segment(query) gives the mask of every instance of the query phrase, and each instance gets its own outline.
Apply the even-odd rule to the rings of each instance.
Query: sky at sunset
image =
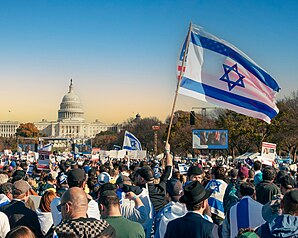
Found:
[[[187,33],[190,21],[203,27],[209,32],[235,45],[249,56],[278,82],[281,88],[278,98],[282,98],[298,88],[298,80],[296,74],[298,59],[298,1],[294,0],[196,0],[41,0],[0,0],[0,27],[1,31],[0,44],[0,121],[15,120],[22,122],[38,122],[42,119],[57,120],[59,106],[63,97],[67,92],[72,77],[75,92],[79,95],[84,108],[86,121],[92,122],[96,119],[108,123],[120,123],[139,113],[143,118],[155,116],[164,121],[171,111],[176,85],[176,63],[181,45]],[[207,106],[200,101],[179,95],[176,109],[190,111],[194,107]]]

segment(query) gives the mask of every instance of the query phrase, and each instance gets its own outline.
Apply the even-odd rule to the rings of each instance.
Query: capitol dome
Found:
[[[84,112],[81,104],[80,99],[75,93],[73,89],[72,80],[71,78],[71,80],[68,93],[64,96],[60,105],[60,109],[58,111],[58,121],[66,121],[64,120],[70,121],[68,120],[75,121],[84,121]]]

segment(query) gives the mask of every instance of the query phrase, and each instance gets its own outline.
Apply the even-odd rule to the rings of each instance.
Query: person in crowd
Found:
[[[10,227],[9,220],[6,214],[2,212],[0,212],[0,237],[2,238],[2,237],[4,238],[9,231],[10,231]]]
[[[74,187],[78,187],[84,189],[84,188],[86,184],[86,176],[85,171],[79,168],[71,170],[68,173],[67,180],[69,187],[70,188]],[[89,202],[88,205],[88,209],[87,213],[90,218],[100,219],[100,214],[98,206],[96,201],[93,200],[91,196],[88,195]],[[57,205],[59,205],[61,199],[58,197],[54,199],[53,200],[51,204],[51,212],[53,217],[53,221],[54,225],[58,225],[61,221],[62,217],[62,215],[57,209]]]
[[[183,217],[170,221],[167,226],[166,232],[164,238],[179,238],[183,237],[202,238],[215,238],[219,237],[218,234],[218,226],[203,218],[203,215],[209,210],[208,199],[212,193],[212,190],[208,190],[203,187],[198,181],[194,181],[187,184],[184,188],[184,195],[178,200],[182,203],[185,203],[188,211]]]
[[[249,170],[247,167],[243,166],[241,166],[237,171],[237,178],[236,182],[232,183],[229,184],[225,192],[224,198],[224,202],[223,202],[225,214],[227,214],[232,206],[236,204],[240,199],[240,185],[245,182],[246,182],[249,176]]]
[[[189,168],[187,172],[187,181],[199,181],[201,184],[204,178],[204,173],[202,169],[197,166],[193,166],[189,167]]]
[[[239,232],[236,238],[259,238],[259,237],[256,233],[254,229],[250,228],[244,228],[246,229],[241,228],[239,231]]]
[[[262,204],[264,205],[265,204],[272,200],[272,198],[273,196],[281,193],[279,188],[275,183],[274,185],[274,181],[276,174],[276,173],[273,167],[269,166],[267,167],[265,167],[262,172],[263,176],[263,181],[259,183],[256,187],[256,200]]]
[[[39,195],[43,195],[44,192],[50,189],[51,189],[55,192],[56,192],[56,188],[57,178],[58,174],[56,173],[58,172],[52,171],[46,176],[46,182],[41,188]]]
[[[240,194],[241,200],[236,204],[230,208],[229,212],[226,216],[222,228],[222,238],[232,238],[236,237],[238,233],[241,228],[255,228],[265,223],[265,221],[262,216],[262,206],[264,206],[255,200],[255,188],[253,183],[245,182],[240,185]]]
[[[165,197],[166,193],[166,181],[171,177],[173,163],[172,158],[170,152],[170,146],[168,143],[165,147],[165,169],[162,175],[158,184],[154,184],[154,171],[150,167],[146,166],[142,167],[136,171],[135,182],[136,185],[140,186],[143,190],[140,196],[141,199],[147,209],[149,219],[148,217],[145,227],[146,237],[150,237],[150,235],[154,218],[154,215],[158,213],[160,209],[166,205]]]
[[[223,204],[223,200],[226,188],[227,188],[227,183],[224,181],[225,177],[225,168],[220,166],[218,166],[213,168],[212,175],[213,173],[213,179],[207,184],[206,189],[209,189],[213,191],[208,201],[212,215],[212,218],[215,223],[219,225],[222,223],[225,217]]]
[[[141,199],[138,195],[143,191],[141,190],[138,191],[132,187],[132,183],[129,177],[128,177],[124,175],[120,175],[117,180],[116,183],[118,187],[119,188],[115,191],[120,200],[120,207],[122,216],[123,216],[128,219],[133,221],[138,222],[142,225],[145,226],[146,222],[148,218],[148,212]],[[130,191],[134,190],[134,192]]]
[[[280,188],[281,192],[283,195],[287,193],[289,191],[295,188],[295,182],[292,176],[288,175],[287,175],[283,177],[282,176],[280,183]]]
[[[281,202],[282,215],[278,216],[270,222],[267,222],[257,229],[257,234],[262,238],[286,237],[298,237],[298,189],[293,189],[285,194]]]
[[[120,208],[119,199],[115,191],[111,190],[109,190],[102,192],[98,201],[101,213],[102,218],[115,228],[116,232],[116,236],[119,238],[140,238],[145,237],[145,233],[143,228],[140,223],[134,222],[125,218],[121,215]],[[129,199],[135,199],[135,197],[133,197]]]
[[[255,173],[253,169],[249,169],[248,174],[247,182],[250,182],[254,183],[254,179]]]
[[[288,171],[283,168],[283,169],[278,171],[275,178],[274,183],[279,187],[280,187],[281,181],[282,178],[289,174]]]
[[[10,202],[13,198],[12,193],[12,189],[13,185],[12,184],[7,182],[8,183],[1,184],[0,187],[0,207],[1,207],[10,203]]]
[[[51,234],[57,234],[58,237],[63,234],[68,233],[72,233],[79,237],[84,237],[88,238],[99,237],[105,235],[108,237],[115,237],[115,231],[113,227],[109,225],[106,221],[93,218],[87,217],[88,201],[87,196],[83,189],[79,187],[72,187],[63,194],[61,199],[61,203],[57,207],[58,210],[61,211],[63,219],[60,224],[51,228],[47,235],[49,238]]]
[[[256,160],[257,161],[254,161],[253,167],[255,172],[254,179],[254,185],[257,186],[262,180],[262,173],[261,169],[262,167],[262,163],[260,161]]]
[[[109,175],[109,170],[107,166],[101,166],[100,171],[100,173],[98,177],[98,183],[101,184],[110,182],[111,178],[110,173]]]
[[[53,222],[50,205],[52,201],[56,196],[55,192],[51,190],[47,190],[49,191],[45,191],[45,192],[41,198],[39,206],[37,210],[36,211],[43,235],[46,235],[48,231],[53,224]]]
[[[67,183],[67,176],[64,172],[60,172],[58,175],[56,190],[56,195],[59,197],[61,197],[63,194],[69,187]]]
[[[180,217],[184,216],[187,212],[187,210],[185,204],[180,203],[179,200],[180,198],[183,194],[183,190],[182,183],[177,179],[173,179],[173,178],[169,180],[168,179],[166,186],[166,199],[168,203],[164,208],[160,210],[156,217],[156,223],[155,227],[156,231],[155,234],[155,238],[163,238],[165,234],[167,226],[168,223],[173,220]]]
[[[25,226],[18,226],[16,227],[10,231],[9,231],[5,237],[6,238],[36,238],[36,236],[31,229]]]
[[[28,183],[22,179],[15,182],[14,182],[12,190],[13,199],[10,203],[6,205],[1,207],[0,210],[4,212],[7,216],[9,220],[10,226],[12,229],[18,226],[26,226],[30,228],[35,234],[38,237],[43,237],[37,215],[35,212],[25,206],[25,202],[28,200],[30,187]]]
[[[1,173],[0,174],[0,185],[1,185],[8,182],[9,178],[7,174]]]
[[[89,190],[89,194],[93,199],[97,199],[98,197],[98,193],[100,188],[100,184],[98,183],[97,172],[95,168],[90,168],[87,173],[88,173],[88,177],[87,184],[90,191]],[[86,170],[85,171],[86,173]]]
[[[235,196],[237,189],[236,190],[237,180],[238,170],[236,169],[231,169],[228,174],[229,174],[229,182],[227,187],[225,191],[223,202],[224,209],[224,213],[227,214],[228,211],[232,205],[236,203],[238,201],[238,197],[236,197]],[[236,202],[231,202],[233,201],[232,197],[235,197],[236,200]]]
[[[145,166],[138,170],[137,171],[136,184],[141,187],[146,188],[148,188],[149,196],[151,201],[154,208],[155,213],[157,213],[166,203],[165,199],[166,189],[166,183],[168,179],[169,179],[172,172],[172,168],[173,164],[171,155],[170,154],[170,145],[168,144],[166,145],[165,154],[166,152],[165,169],[163,175],[161,176],[159,184],[154,184],[153,182],[154,178],[154,174],[153,170],[149,167]]]

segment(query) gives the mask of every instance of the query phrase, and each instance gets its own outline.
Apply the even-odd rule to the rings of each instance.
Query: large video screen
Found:
[[[194,129],[193,131],[192,129],[193,141],[193,148],[196,149],[228,149],[228,130],[217,130],[211,129],[213,130],[201,129]]]

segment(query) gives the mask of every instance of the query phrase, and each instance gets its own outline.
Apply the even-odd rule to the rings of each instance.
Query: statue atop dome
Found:
[[[69,88],[69,92],[67,93],[71,93],[73,89],[72,80],[71,78]]]

